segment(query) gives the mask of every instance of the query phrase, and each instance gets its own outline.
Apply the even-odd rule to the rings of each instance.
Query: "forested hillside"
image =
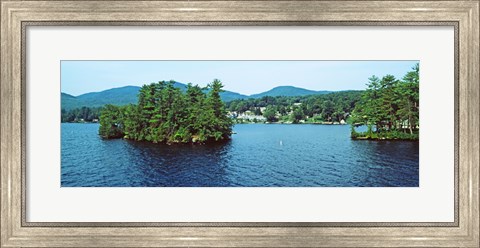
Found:
[[[298,96],[289,97],[285,96],[270,97],[272,96],[266,96],[259,99],[246,99],[236,100],[226,103],[228,110],[238,116],[243,117],[245,113],[260,117],[264,117],[267,122],[298,123],[331,123],[344,121],[345,122],[354,108],[356,103],[360,100],[362,91],[344,91],[318,95]],[[252,118],[240,118],[241,122],[248,120],[252,120]]]

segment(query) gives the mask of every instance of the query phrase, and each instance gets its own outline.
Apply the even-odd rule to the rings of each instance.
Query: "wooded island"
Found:
[[[188,85],[185,93],[173,86],[173,81],[169,82],[162,81],[143,86],[140,91],[137,105],[132,104],[120,107],[109,105],[105,106],[101,112],[99,134],[104,138],[122,138],[140,141],[175,143],[201,143],[229,139],[231,135],[233,122],[228,116],[219,94],[222,90],[223,85],[219,80],[215,80],[204,89],[197,86]]]
[[[352,139],[385,139],[389,140],[393,139],[414,140],[419,140],[419,65],[418,63],[405,75],[402,80],[397,80],[393,75],[387,75],[380,79],[375,76],[370,77],[368,82],[366,91],[362,94],[362,98],[357,104],[351,116],[351,121],[352,125],[351,132]],[[355,126],[367,125],[368,131],[361,133],[356,132]]]

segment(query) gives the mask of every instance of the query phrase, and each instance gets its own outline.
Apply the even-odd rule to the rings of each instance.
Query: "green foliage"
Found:
[[[305,116],[304,112],[303,112],[302,108],[295,108],[293,112],[292,113],[291,118],[293,123],[299,123],[301,119],[302,120],[303,120]]]
[[[123,125],[121,115],[121,108],[113,105],[107,105],[101,110],[101,115],[99,133],[102,138],[110,139],[108,138],[118,138],[123,136]]]
[[[354,109],[352,113],[352,138],[377,139],[418,139],[419,123],[419,65],[417,64],[406,74],[402,80],[397,80],[393,75],[387,75],[380,79],[375,76],[370,77],[367,85],[367,89]],[[366,133],[356,133],[353,126],[367,125],[369,129]],[[371,131],[374,125],[375,131]]]
[[[278,119],[276,115],[276,111],[277,112],[275,107],[271,105],[270,105],[265,108],[263,115],[269,123],[270,122],[274,122],[278,121]]]
[[[138,95],[138,104],[119,107],[107,105],[102,112],[100,118],[100,135],[105,138],[115,138],[122,137],[133,140],[140,141],[175,143],[201,143],[229,139],[231,135],[233,122],[228,116],[223,102],[220,96],[223,86],[219,80],[214,80],[210,85],[203,89],[198,86],[187,85],[184,91],[175,86],[173,81],[167,82],[163,81],[142,86]]]
[[[418,140],[419,138],[419,134],[417,133],[412,133],[412,134],[405,132],[397,130],[374,132],[370,130],[365,132],[357,132],[353,129],[351,133],[352,140],[353,139],[357,139],[378,140]]]
[[[254,113],[264,106],[263,115],[269,122],[286,122],[299,123],[303,120],[307,123],[332,122],[336,122],[345,121],[354,108],[356,103],[360,100],[363,91],[343,91],[324,94],[311,95],[305,96],[266,96],[256,99],[241,99],[225,103],[228,110],[240,114],[250,111]],[[236,122],[242,122],[238,118]]]
[[[61,122],[93,122],[98,121],[100,114],[101,108],[96,108],[82,107],[80,108],[72,109],[68,111],[64,109],[61,110]]]

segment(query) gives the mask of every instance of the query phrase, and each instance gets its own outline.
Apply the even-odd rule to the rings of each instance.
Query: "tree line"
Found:
[[[360,99],[363,91],[343,91],[341,92],[334,92],[323,95],[297,96],[276,96],[278,97],[267,96],[257,99],[247,99],[235,100],[225,103],[226,109],[231,113],[243,114],[248,111],[252,114],[265,117],[268,122],[276,122],[280,121],[298,123],[302,120],[316,122],[320,121],[331,122],[339,122],[346,119],[352,111],[356,104]],[[62,108],[61,115],[62,122],[90,122],[98,120],[101,112],[104,107],[93,108],[87,107],[83,107],[67,111]],[[202,89],[203,93],[207,91]]]
[[[374,76],[370,77],[367,87],[360,100],[357,104],[352,113],[352,138],[377,139],[418,139],[419,125],[419,65],[418,63],[400,80],[391,75],[387,75],[381,78]],[[366,133],[357,133],[354,126],[365,125],[369,128]]]
[[[61,109],[61,122],[93,122],[98,121],[102,107],[95,108],[85,107],[80,107],[82,108],[78,108],[70,110]]]
[[[276,97],[266,96],[259,99],[243,99],[231,101],[226,104],[228,110],[242,115],[248,111],[253,114],[265,117],[268,122],[278,122],[299,123],[304,122],[309,123],[332,122],[337,122],[346,121],[356,104],[360,99],[363,91],[341,91],[318,95],[298,96],[278,96]]]
[[[216,79],[204,89],[196,85],[188,84],[185,93],[173,86],[173,81],[167,82],[163,81],[146,85],[140,89],[138,97],[138,104],[133,104],[122,106],[107,105],[101,110],[99,134],[104,138],[124,138],[139,141],[174,143],[202,143],[210,141],[217,141],[229,139],[231,135],[233,122],[227,115],[225,106],[220,97],[223,86],[221,82]]]

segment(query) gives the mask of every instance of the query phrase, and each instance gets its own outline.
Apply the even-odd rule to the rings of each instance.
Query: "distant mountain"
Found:
[[[220,94],[220,95],[223,101],[226,102],[227,102],[239,99],[244,99],[248,98],[248,96],[233,92],[229,91],[225,91],[221,93]]]
[[[122,105],[133,104],[137,103],[137,97],[141,87],[135,86],[126,86],[124,87],[114,88],[98,92],[93,92],[80,95],[75,97],[66,93],[61,93],[61,108],[67,110],[84,107],[100,107],[107,104]],[[330,93],[330,91],[316,91],[290,86],[279,86],[265,92],[248,96],[234,92],[228,91],[223,92],[220,94],[223,101],[227,102],[238,99],[259,98],[266,96],[299,96],[325,94]],[[186,91],[187,85],[186,84],[175,82],[174,87],[180,88],[182,91]]]
[[[75,99],[76,97],[66,93],[61,93],[61,96],[65,98],[66,99]]]
[[[90,107],[98,107],[103,106],[107,104],[124,105],[137,102],[137,97],[140,87],[136,86],[124,86],[126,87],[115,88],[99,92],[95,92],[83,94],[76,97],[79,101],[79,103],[83,104]]]
[[[330,92],[328,91],[315,91],[296,87],[292,86],[279,86],[267,91],[262,93],[251,95],[250,98],[260,98],[266,96],[301,96],[310,95],[325,94]]]
[[[64,107],[65,106],[69,106],[69,110],[71,108],[76,108],[78,100],[73,96],[65,93],[61,93],[61,104],[63,109]]]
[[[133,104],[137,103],[137,99],[139,91],[141,87],[135,86],[126,86],[124,87],[114,88],[98,92],[85,93],[76,97],[66,93],[61,93],[61,108],[67,110],[84,107],[99,107],[103,106],[107,104],[122,105]],[[227,91],[220,94],[223,101],[231,101],[236,99],[240,99],[247,98],[247,96],[238,93]],[[187,85],[179,82],[175,82],[173,86],[182,90],[182,91],[186,91]]]
[[[137,102],[137,95],[140,87],[134,86],[124,86],[126,87],[115,88],[99,92],[93,92],[80,95],[75,97],[66,93],[62,93],[61,98],[61,108],[67,110],[84,107],[99,107],[103,106],[107,104],[124,105]]]

